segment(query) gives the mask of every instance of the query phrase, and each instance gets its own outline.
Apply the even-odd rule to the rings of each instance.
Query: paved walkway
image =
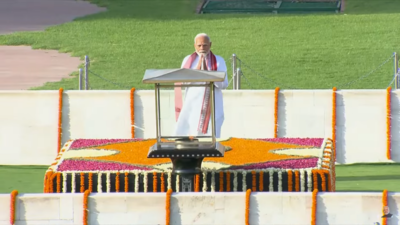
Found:
[[[52,82],[59,81],[63,78],[69,77],[70,73],[77,70],[77,68],[81,62],[79,58],[74,57],[70,57],[70,55],[51,50],[33,50],[27,46],[0,46],[0,90],[25,90],[31,87],[40,86],[47,82]],[[40,31],[49,26],[60,24],[71,21],[76,18],[106,10],[86,2],[77,0],[0,0],[0,35],[7,34],[18,31]]]

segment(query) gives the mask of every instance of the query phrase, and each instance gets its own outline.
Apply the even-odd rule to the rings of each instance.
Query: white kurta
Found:
[[[205,87],[188,87],[186,89],[185,96],[182,107],[176,126],[176,132],[175,132],[177,136],[211,136],[212,132],[211,131],[212,126],[211,123],[211,119],[210,119],[207,133],[205,134],[198,130],[199,122],[204,95]],[[215,119],[216,137],[220,139],[221,129],[222,125],[224,121],[224,115],[222,89],[227,88],[228,84],[227,76],[225,76],[225,80],[222,82],[214,82],[215,90]],[[217,71],[227,72],[226,64],[223,58],[215,54],[217,63]],[[193,62],[190,69],[196,69],[199,59],[199,55]],[[190,55],[186,56],[182,63],[181,67],[182,69],[186,62],[189,59]],[[210,59],[207,64],[210,65]]]

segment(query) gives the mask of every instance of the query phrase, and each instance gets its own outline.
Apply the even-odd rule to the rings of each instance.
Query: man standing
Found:
[[[184,103],[182,105],[182,89],[178,86],[175,90],[175,108],[177,124],[176,131],[176,136],[211,136],[211,104],[209,100],[210,96],[210,87],[190,87],[186,88]],[[180,68],[215,71],[221,71],[226,73],[227,70],[225,61],[222,57],[213,54],[210,50],[212,42],[207,34],[201,33],[195,37],[194,42],[195,52],[192,54],[185,57]],[[226,88],[228,85],[227,75],[223,82],[215,82],[215,119],[216,137],[220,139],[221,128],[224,121],[224,116],[222,92],[221,90]]]

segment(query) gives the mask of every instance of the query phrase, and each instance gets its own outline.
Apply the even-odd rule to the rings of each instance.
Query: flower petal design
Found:
[[[143,139],[78,139],[74,141],[70,147],[70,149],[78,149],[92,147],[99,146],[107,144],[119,143],[131,141],[140,141]]]
[[[100,171],[133,170],[151,170],[151,168],[120,163],[110,162],[93,161],[83,160],[72,160],[68,159],[63,161],[58,168],[58,171]]]
[[[322,151],[321,146],[324,140],[323,138],[282,138],[252,139],[231,138],[227,139],[219,140],[221,144],[233,150],[225,151],[225,156],[220,158],[204,158],[202,168],[215,169],[255,169],[278,168],[289,169],[308,168],[317,166],[318,157],[322,156]],[[156,143],[155,139],[90,139],[78,139],[73,142],[61,157],[62,161],[58,167],[58,171],[66,171],[71,170],[80,171],[103,170],[133,170],[137,169],[146,170],[156,169],[163,170],[169,170],[173,167],[169,158],[146,158],[150,147]]]
[[[279,161],[265,162],[261,163],[257,163],[249,165],[238,166],[230,169],[243,169],[247,170],[258,169],[279,168],[284,169],[299,169],[316,167],[318,160],[318,158],[308,158],[304,159],[294,159]]]
[[[79,150],[73,150],[67,151],[63,154],[63,158],[66,159],[75,158],[94,157],[109,156],[114,155],[119,153],[120,152],[116,150],[112,150],[94,149],[81,149]]]
[[[273,153],[283,155],[299,156],[314,157],[318,157],[322,154],[322,150],[319,148],[311,148],[307,149],[288,149],[276,150],[272,151]]]
[[[270,142],[283,143],[293,144],[310,146],[319,147],[322,145],[324,138],[266,138],[264,139],[256,139],[259,140],[266,141]]]

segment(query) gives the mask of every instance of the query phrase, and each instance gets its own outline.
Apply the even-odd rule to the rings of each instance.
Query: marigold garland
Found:
[[[248,189],[246,192],[246,201],[245,205],[246,203],[245,212],[245,223],[246,225],[250,225],[249,222],[249,215],[250,205],[250,201],[251,189]]]
[[[47,171],[45,175],[44,186],[44,193],[50,193],[51,179],[53,173],[52,171],[48,171],[48,173]]]
[[[18,191],[17,190],[13,190],[11,193],[10,204],[10,224],[14,225],[13,224],[15,223],[16,207],[15,208],[16,202],[16,198],[18,194]]]
[[[201,175],[197,174],[195,176],[195,192],[199,192],[200,190],[200,176]]]
[[[166,194],[166,225],[170,225],[170,205],[171,199],[172,189],[168,189],[167,193]]]
[[[134,124],[135,126],[134,110],[134,96],[135,88],[132,88],[130,92],[130,102],[131,118],[131,134],[132,138],[135,138],[135,129]]]
[[[316,225],[317,215],[317,201],[318,189],[314,189],[312,193],[312,206],[311,225]]]
[[[328,182],[327,180],[328,184],[328,190],[330,193],[333,189],[331,182],[331,179],[332,173],[329,173],[328,171]]]
[[[387,90],[387,115],[386,119],[387,125],[387,153],[386,151],[387,159],[390,160],[391,160],[391,87],[388,87]]]
[[[277,138],[278,136],[278,108],[279,92],[280,88],[278,87],[275,88],[274,103],[274,138]]]
[[[125,191],[125,192],[129,192],[129,184],[128,177],[129,173],[127,172],[125,172],[125,178],[124,182],[125,188],[124,187]]]
[[[337,88],[335,87],[333,88],[332,99],[332,149],[335,149],[332,151],[335,151],[336,147],[336,105],[337,105],[336,101],[337,93],[336,95]],[[336,162],[336,154],[334,153],[335,160]]]
[[[260,170],[259,179],[259,191],[263,191],[264,190],[263,187],[263,173],[265,172],[261,171]]]
[[[60,193],[61,191],[61,173],[57,173],[57,193]]]
[[[227,179],[226,187],[226,191],[229,192],[230,192],[230,172],[228,172],[230,171],[226,172],[226,181]]]
[[[46,171],[43,184],[43,193],[47,193],[48,186],[47,185],[48,180],[48,176],[51,171]]]
[[[89,177],[88,175],[89,179],[89,187],[88,188],[91,193],[93,190],[93,173],[89,173]]]
[[[53,181],[54,179],[57,175],[57,173],[53,173],[50,178],[49,183],[49,193],[53,193],[54,191]]]
[[[383,210],[385,206],[388,206],[388,192],[385,188],[385,190],[383,190],[382,200],[383,208]],[[382,219],[382,225],[387,225],[387,219],[388,218],[384,217]],[[384,215],[384,212],[383,213]]]
[[[153,172],[153,192],[157,192],[157,172]]]
[[[299,176],[299,172],[297,169],[295,172],[295,191],[298,192],[300,191],[300,185]]]
[[[223,192],[223,176],[224,178],[223,174],[224,175],[222,171],[220,171],[219,176],[219,182],[220,186],[219,191],[222,192]]]
[[[256,171],[252,171],[252,191],[255,192],[256,192]]]
[[[293,187],[292,174],[292,170],[289,170],[288,173],[288,191],[291,192],[293,191]]]
[[[312,170],[313,177],[314,185],[313,189],[318,189],[318,175],[316,170]]]
[[[84,173],[80,173],[80,191],[82,194],[85,190],[84,175]]]
[[[84,225],[88,225],[88,198],[90,194],[90,192],[91,191],[87,190],[84,192],[83,201],[83,223]]]
[[[164,173],[161,173],[161,192],[165,192],[165,179],[164,181],[165,177],[164,179]]]
[[[59,99],[58,116],[58,140],[57,153],[59,153],[61,149],[62,135],[62,115],[63,97],[63,88],[60,88],[59,91]]]
[[[321,177],[322,183],[321,181],[322,191],[325,192],[326,190],[326,182],[325,171],[321,171],[322,170],[318,171],[318,172]]]
[[[115,184],[116,192],[119,192],[120,188],[119,174],[121,173],[117,172],[116,175],[115,180]]]

